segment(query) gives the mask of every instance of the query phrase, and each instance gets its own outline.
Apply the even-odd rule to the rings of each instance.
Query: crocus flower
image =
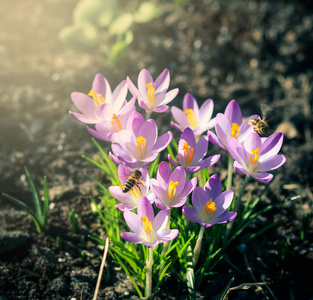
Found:
[[[261,138],[256,132],[251,132],[242,145],[236,138],[229,138],[228,143],[228,151],[235,160],[233,166],[237,173],[249,175],[262,182],[267,182],[272,181],[273,175],[267,172],[278,168],[286,162],[285,156],[277,154],[281,148],[283,141],[283,133],[278,132],[266,138]]]
[[[225,110],[224,114],[218,113],[215,119],[215,129],[216,135],[208,130],[207,134],[211,143],[223,149],[227,150],[227,140],[230,136],[236,139],[240,142],[238,143],[243,143],[246,138],[250,133],[254,131],[254,127],[248,124],[250,118],[256,117],[260,118],[257,114],[250,117],[243,122],[242,115],[240,108],[238,104],[235,100],[230,101]]]
[[[204,188],[198,187],[195,188],[192,195],[192,203],[193,207],[188,206],[184,206],[182,210],[185,217],[193,222],[199,223],[202,226],[206,228],[211,227],[216,224],[220,224],[230,222],[236,217],[237,213],[233,211],[227,211],[233,199],[234,194],[232,190],[228,190],[222,193],[222,185],[218,175],[212,175],[207,182]]]
[[[95,130],[87,126],[87,129],[89,133],[98,139],[108,141],[112,141],[112,135],[121,130],[126,128],[127,121],[132,112],[136,111],[135,103],[136,99],[134,96],[127,104],[127,100],[118,112],[115,106],[110,104],[103,104],[103,120],[95,125]]]
[[[152,178],[150,181],[151,189],[156,197],[155,200],[156,206],[161,209],[169,209],[173,207],[180,207],[185,204],[187,197],[194,189],[197,183],[197,178],[194,178],[186,182],[186,174],[183,168],[179,166],[172,171],[169,165],[165,162],[161,162],[158,169],[157,174],[157,179]]]
[[[178,152],[177,157],[180,165],[184,168],[187,173],[194,173],[200,170],[211,166],[217,162],[220,158],[220,154],[216,155],[213,155],[209,157],[204,159],[208,149],[209,142],[207,136],[202,136],[197,144],[195,138],[193,131],[189,128],[186,128],[183,132],[181,136],[180,140],[178,144]],[[172,166],[177,167],[178,165],[169,154],[168,159]]]
[[[118,165],[118,175],[121,182],[120,186],[109,186],[109,190],[113,197],[122,202],[116,205],[116,208],[122,211],[131,210],[137,207],[141,198],[146,196],[152,204],[154,196],[149,190],[149,173],[147,167],[143,167],[138,170],[142,173],[142,178],[137,182],[137,186],[135,185],[129,192],[125,193],[122,190],[124,184],[132,173],[133,171],[123,165]]]
[[[169,131],[158,138],[158,133],[157,126],[154,120],[150,119],[145,121],[142,115],[137,112],[133,112],[129,118],[126,125],[126,129],[120,131],[114,135],[112,150],[113,154],[110,154],[110,158],[116,163],[118,164],[122,163],[132,169],[137,169],[142,166],[151,164],[157,157],[159,152],[168,146],[172,138],[172,133]]]
[[[91,90],[88,95],[78,92],[73,92],[71,95],[72,100],[75,105],[83,114],[76,113],[69,111],[70,115],[75,119],[81,122],[91,124],[95,124],[103,121],[106,116],[104,111],[105,107],[104,104],[111,104],[115,109],[113,110],[117,111],[125,104],[125,100],[127,93],[127,85],[125,80],[120,83],[116,88],[112,94],[110,86],[106,78],[102,74],[97,74],[94,79]]]
[[[166,227],[168,221],[169,215],[168,210],[161,210],[155,217],[152,205],[149,200],[144,196],[140,201],[137,210],[137,214],[129,211],[124,211],[124,218],[126,222],[129,227],[133,232],[121,232],[121,237],[126,240],[133,243],[140,244],[144,244],[147,248],[152,248],[156,247],[160,243],[167,242],[176,238],[179,232],[175,229],[163,231]]]
[[[169,71],[170,70],[166,69],[157,77],[158,78],[154,81],[149,71],[145,69],[142,69],[139,74],[138,79],[138,89],[127,76],[127,84],[129,89],[133,96],[137,97],[140,107],[146,111],[151,113],[153,111],[159,113],[166,111],[169,108],[166,104],[173,100],[176,96],[179,90],[176,88],[168,92],[167,91],[169,86],[170,80],[170,76]]]
[[[170,109],[174,118],[178,124],[171,122],[171,126],[177,130],[183,132],[185,128],[190,127],[193,131],[194,135],[199,135],[215,126],[215,119],[211,119],[213,111],[214,104],[212,99],[207,99],[202,105],[199,110],[199,108],[196,100],[191,94],[187,93],[184,98],[183,103],[183,111],[174,106]]]

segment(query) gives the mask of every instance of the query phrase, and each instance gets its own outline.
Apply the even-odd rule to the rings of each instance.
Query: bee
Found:
[[[140,179],[142,175],[142,173],[138,170],[136,170],[130,174],[128,178],[125,182],[122,189],[122,192],[125,193],[129,192],[134,186],[137,186],[139,189],[140,191],[140,187],[138,186]]]
[[[264,105],[262,105],[261,109],[262,115],[262,119],[256,117],[249,119],[248,124],[256,128],[253,129],[260,135],[261,135],[265,134],[269,129],[269,126],[267,122],[269,110],[270,112],[271,110],[272,109]]]

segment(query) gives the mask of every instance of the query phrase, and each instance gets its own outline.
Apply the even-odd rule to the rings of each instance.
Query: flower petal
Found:
[[[240,126],[242,123],[242,114],[239,105],[236,100],[231,100],[227,106],[224,114],[226,119],[230,121],[229,122],[230,124],[235,123]]]
[[[164,69],[162,73],[159,75],[155,81],[154,85],[155,89],[155,93],[158,93],[164,90],[167,90],[169,86],[170,80],[170,74],[168,69]]]
[[[268,157],[260,163],[259,173],[260,172],[265,172],[273,170],[278,168],[285,163],[286,159],[286,157],[282,155],[275,155]]]

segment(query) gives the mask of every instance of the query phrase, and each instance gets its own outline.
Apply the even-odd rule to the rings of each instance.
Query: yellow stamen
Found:
[[[130,192],[132,195],[138,199],[142,198],[141,197],[141,191],[139,187],[137,186],[136,186],[132,188]]]
[[[152,83],[151,81],[150,83],[146,84],[147,89],[148,87],[148,91],[147,93],[148,99],[150,103],[154,100],[155,94],[155,88],[153,88]]]
[[[121,184],[119,184],[120,191],[121,190],[123,189],[123,185]]]
[[[136,142],[138,150],[143,151],[145,149],[146,145],[146,139],[142,136],[141,136],[137,138]]]
[[[180,183],[176,182],[170,181],[168,189],[168,197],[171,199],[173,199],[174,195],[175,197],[176,191],[176,186]]]
[[[258,152],[259,152],[259,148],[255,148],[257,149],[252,149],[252,151],[250,155],[250,163],[252,164],[256,163],[259,157]]]
[[[187,117],[192,127],[197,128],[197,117],[193,110],[191,109],[185,109],[184,113],[187,114]]]
[[[152,224],[147,217],[148,216],[144,216],[142,217],[141,218],[142,222],[143,220],[143,227],[144,231],[148,234],[150,234],[152,230]]]
[[[193,148],[190,147],[192,146],[189,146],[187,142],[185,142],[183,148],[184,152],[184,156],[186,164],[189,165],[191,162],[193,158]]]
[[[240,129],[239,125],[235,124],[237,123],[232,123],[231,128],[231,132],[230,136],[235,138],[238,139],[239,133],[239,127]]]
[[[115,113],[114,113],[112,117],[112,121],[111,122],[113,128],[116,132],[120,132],[118,131],[122,130],[122,126],[118,117]],[[115,127],[114,122],[114,120],[117,126],[117,128]]]
[[[215,202],[212,201],[212,198],[210,198],[210,200],[206,203],[205,210],[206,214],[209,215],[213,213],[216,209]]]
[[[93,89],[92,88],[88,94],[89,97],[90,95],[93,99],[95,105],[97,108],[99,104],[101,104],[105,103],[105,100],[102,95],[98,93],[97,95]]]

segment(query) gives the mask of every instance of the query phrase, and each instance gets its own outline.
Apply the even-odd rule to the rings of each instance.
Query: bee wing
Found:
[[[271,106],[270,106],[266,104],[262,103],[261,106],[261,110],[262,120],[267,121],[269,121],[273,119],[274,115],[274,111]]]

